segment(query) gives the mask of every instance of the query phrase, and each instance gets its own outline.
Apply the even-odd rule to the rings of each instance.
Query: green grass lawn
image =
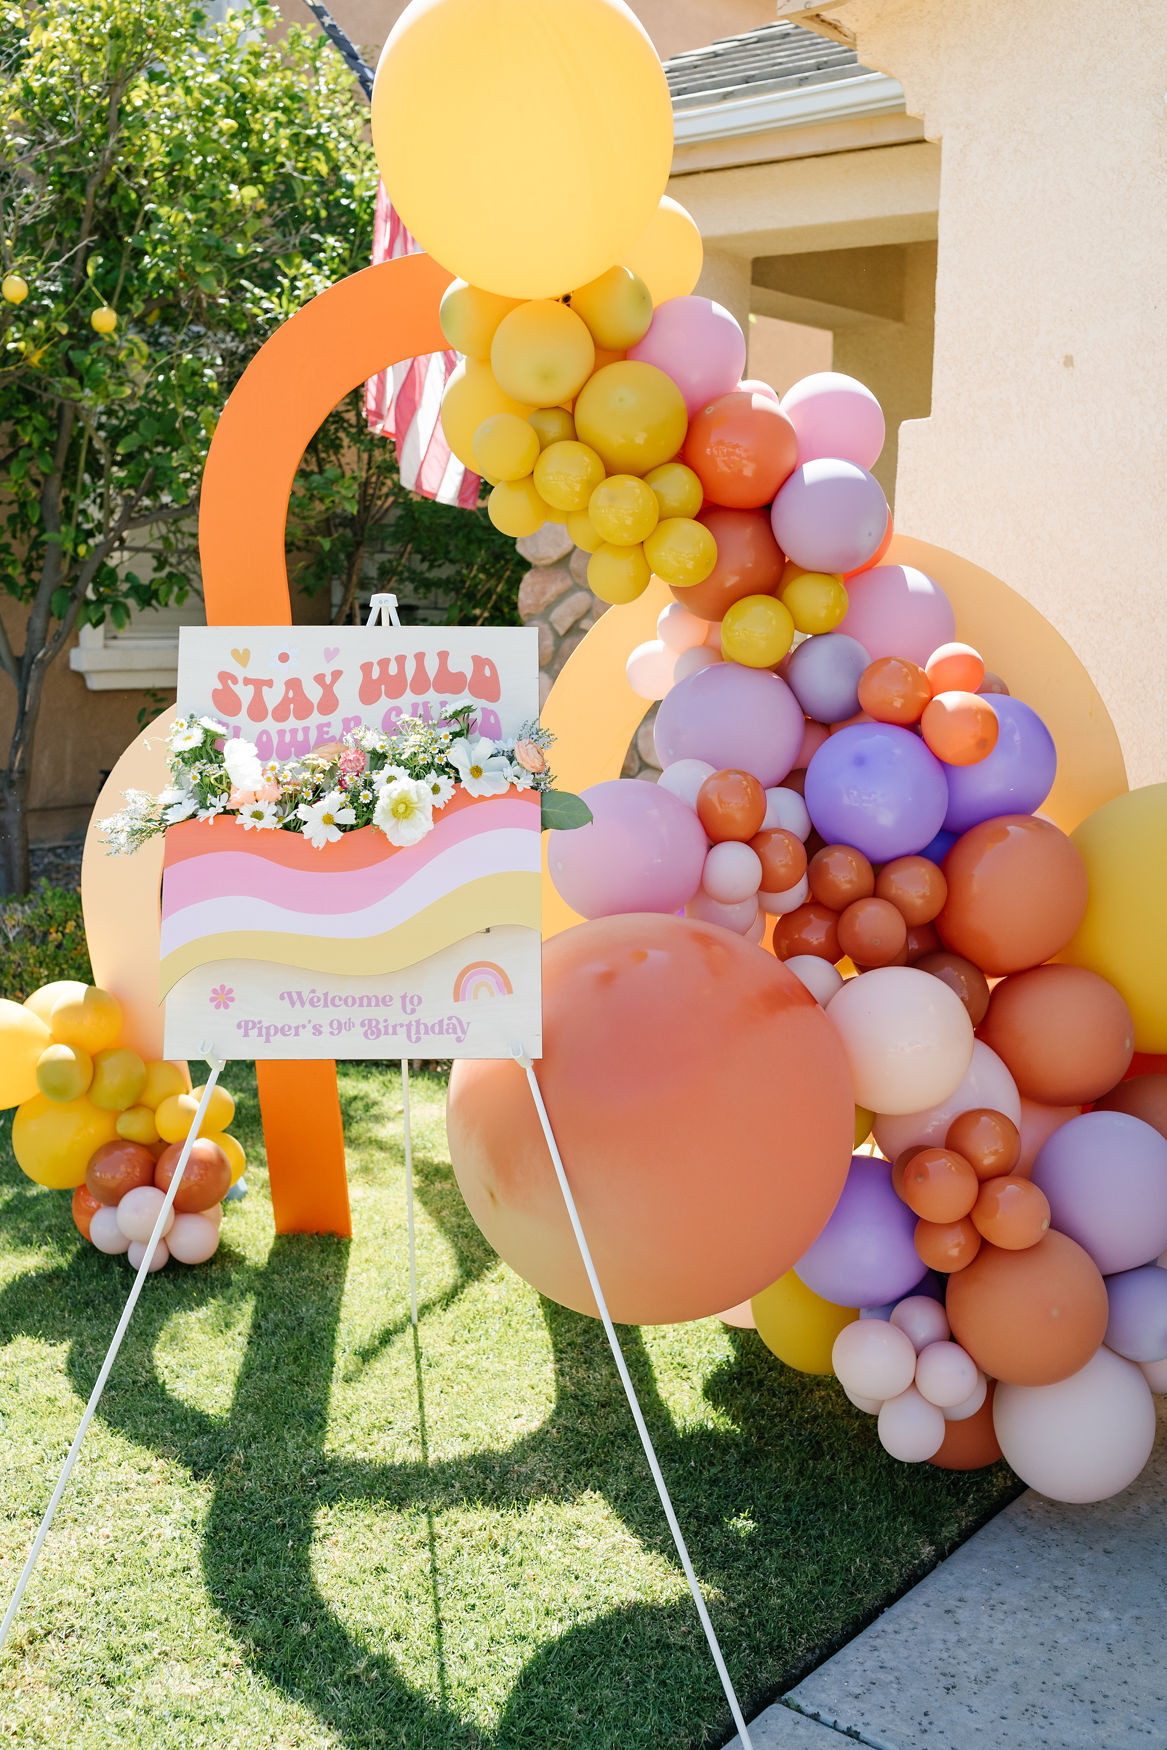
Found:
[[[442,1081],[420,1076],[414,1086],[422,1322],[417,1342],[409,1324],[399,1079],[369,1067],[342,1067],[355,1239],[274,1236],[250,1068],[230,1068],[252,1194],[226,1212],[222,1248],[208,1267],[168,1267],[147,1286],[0,1667],[0,1743],[74,1750],[234,1750],[380,1750],[676,1750],[725,1743],[730,1721],[599,1324],[544,1301],[495,1259],[465,1212],[445,1154]],[[1005,1468],[965,1477],[894,1463],[834,1384],[793,1374],[770,1357],[757,1338],[712,1321],[622,1333],[626,1354],[747,1716],[851,1634],[1017,1489]],[[129,1267],[84,1245],[71,1224],[68,1195],[37,1189],[14,1166],[5,1129],[0,1165],[0,1610],[10,1594],[131,1283]]]

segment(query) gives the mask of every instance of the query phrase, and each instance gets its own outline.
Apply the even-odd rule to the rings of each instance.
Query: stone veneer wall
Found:
[[[533,536],[517,541],[518,552],[531,566],[521,582],[517,607],[524,624],[538,628],[540,669],[540,703],[544,703],[559,670],[607,606],[596,598],[585,582],[589,554],[575,547],[564,526],[546,524]],[[636,735],[625,762],[623,776],[655,780],[660,770],[653,743],[654,705]]]

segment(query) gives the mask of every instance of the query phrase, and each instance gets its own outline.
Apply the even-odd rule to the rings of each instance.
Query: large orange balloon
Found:
[[[717,560],[712,572],[699,584],[671,587],[675,598],[697,617],[719,623],[730,606],[750,595],[775,593],[781,579],[785,558],[773,534],[769,515],[763,510],[743,510],[709,506],[695,519],[711,532],[717,544]]]
[[[1004,979],[993,990],[986,1015],[978,1030],[980,1038],[1003,1059],[1024,1098],[1049,1106],[1083,1105],[1092,1102],[1113,1087],[1125,1074],[1134,1051],[1134,1024],[1129,1010],[1116,989],[1100,976],[1083,968],[1046,964]]]
[[[1149,1123],[1167,1138],[1167,1073],[1152,1073],[1133,1077],[1122,1082],[1096,1102],[1096,1109],[1123,1112]]]
[[[846,1061],[834,1029],[808,991],[776,961],[725,930],[692,920],[640,914],[593,920],[554,937],[543,949],[543,1055],[536,1072],[612,1317],[627,1323],[673,1322],[709,1315],[747,1299],[782,1276],[818,1236],[841,1190],[852,1155],[853,1107]],[[534,1288],[579,1311],[596,1311],[524,1075],[514,1062],[461,1061],[451,1074],[447,1114],[451,1158],[466,1204],[488,1241]]]
[[[1068,1377],[1088,1362],[1102,1343],[1108,1320],[1108,1298],[1103,1278],[1090,1256],[1072,1238],[1052,1229],[1036,1244],[1024,1250],[1005,1250],[985,1243],[973,1261],[948,1281],[946,1308],[954,1337],[987,1375],[1014,1385],[1045,1385]]]
[[[1003,1456],[994,1428],[992,1411],[995,1382],[990,1381],[984,1403],[973,1415],[962,1420],[946,1422],[944,1441],[929,1462],[940,1468],[953,1471],[966,1471],[983,1468],[1000,1460]]]
[[[707,499],[715,505],[741,509],[755,509],[768,504],[798,463],[798,440],[793,425],[774,400],[756,393],[736,391],[721,395],[692,416],[682,454],[683,461],[699,476]]]
[[[1073,842],[1052,823],[1034,816],[1013,814],[982,822],[966,832],[950,850],[943,864],[949,892],[936,920],[940,937],[950,949],[972,961],[990,976],[1000,976],[1040,965],[1064,948],[1085,916],[1088,895],[1086,868]]]

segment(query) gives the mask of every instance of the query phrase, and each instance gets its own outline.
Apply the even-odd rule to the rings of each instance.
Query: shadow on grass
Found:
[[[459,1624],[443,1619],[435,1515],[465,1506],[519,1509],[540,1498],[567,1501],[598,1492],[636,1540],[676,1569],[676,1558],[599,1324],[543,1301],[555,1372],[555,1404],[545,1423],[507,1448],[429,1463],[420,1347],[414,1346],[423,1459],[415,1463],[371,1463],[327,1451],[328,1416],[349,1244],[337,1239],[284,1237],[258,1268],[224,1248],[203,1273],[158,1277],[141,1301],[99,1411],[110,1427],[213,1485],[201,1556],[208,1593],[255,1671],[313,1714],[334,1739],[353,1750],[652,1750],[725,1741],[730,1723],[691,1603],[627,1606],[573,1627],[543,1644],[516,1680],[495,1733],[486,1736],[447,1705],[445,1643]],[[620,1339],[746,1712],[753,1713],[843,1635],[926,1568],[1009,1491],[999,1472],[968,1479],[894,1464],[876,1450],[870,1420],[840,1409],[837,1392],[775,1366],[752,1333],[732,1333],[734,1353],[705,1384],[720,1425],[678,1429],[661,1398],[640,1332],[625,1327]],[[312,1558],[318,1513],[333,1504],[361,1501],[426,1515],[439,1701],[410,1689],[392,1660],[349,1632],[315,1583]],[[68,1374],[81,1399],[88,1395],[126,1286],[88,1246],[59,1268],[17,1277],[0,1295],[0,1344],[21,1333],[69,1347]],[[165,1321],[215,1300],[254,1302],[251,1325],[229,1415],[221,1420],[179,1402],[165,1387],[154,1358]],[[457,1282],[435,1305],[447,1304],[494,1263],[442,1163],[418,1161],[418,1195],[457,1258]],[[14,1241],[44,1242],[43,1202],[13,1194],[6,1222]],[[405,1318],[384,1327],[360,1358],[366,1362],[409,1329]]]

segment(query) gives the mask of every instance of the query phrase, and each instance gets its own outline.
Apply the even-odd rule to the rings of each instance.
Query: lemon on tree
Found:
[[[633,475],[619,474],[607,477],[593,492],[587,504],[588,518],[604,542],[625,546],[632,546],[644,542],[656,526],[659,514],[656,499],[650,487],[641,479]]]
[[[0,294],[6,302],[17,305],[24,301],[28,294],[29,288],[23,277],[15,273],[6,274],[0,284]]]
[[[90,318],[91,327],[99,334],[104,336],[112,334],[116,330],[118,320],[116,311],[111,306],[102,306],[93,311]]]
[[[549,406],[573,399],[595,367],[595,346],[585,322],[562,302],[546,299],[521,304],[501,320],[492,340],[490,358],[492,373],[503,392],[534,407]]]
[[[654,303],[645,282],[629,268],[615,265],[594,280],[572,292],[570,298],[571,309],[586,323],[596,346],[611,352],[623,353],[643,337],[651,323]]]
[[[716,541],[710,530],[689,516],[670,516],[662,518],[645,541],[646,558],[653,572],[675,587],[688,587],[702,582],[712,573],[717,561]]]
[[[622,361],[598,369],[583,386],[575,403],[574,416],[578,437],[597,451],[609,472],[643,475],[675,457],[685,439],[688,423],[685,401],[673,380],[655,366],[637,361]]]
[[[698,283],[703,264],[703,245],[698,227],[686,209],[670,196],[662,195],[656,210],[638,239],[621,257],[625,264],[642,279],[648,288],[654,306],[673,298],[691,294]]]
[[[542,453],[535,464],[533,478],[536,489],[548,505],[561,512],[584,512],[593,493],[605,478],[604,465],[597,453],[587,445],[576,441],[569,440],[550,444]]]
[[[481,474],[493,482],[519,480],[530,474],[540,453],[539,439],[530,422],[517,414],[504,412],[492,415],[479,426],[474,436],[472,448],[476,466]]]
[[[504,316],[516,307],[521,300],[500,296],[459,279],[453,281],[444,294],[439,307],[439,320],[443,335],[453,349],[467,357],[481,361],[488,361],[494,333]]]

